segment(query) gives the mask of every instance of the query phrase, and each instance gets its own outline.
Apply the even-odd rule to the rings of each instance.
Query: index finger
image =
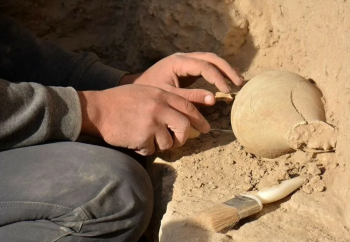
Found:
[[[172,67],[174,72],[178,77],[189,76],[201,76],[210,83],[215,85],[221,92],[228,93],[232,90],[226,82],[224,77],[218,69],[210,63],[204,60],[178,55],[174,60]]]
[[[205,133],[209,132],[210,126],[208,122],[207,121],[192,103],[188,100],[182,97],[172,93],[169,93],[168,97],[167,95],[167,100],[168,104],[171,108],[176,110],[186,116],[190,122],[190,124],[194,127],[199,131],[203,133]]]
[[[179,53],[179,55],[183,55],[189,57],[203,60],[208,62],[213,65],[226,77],[232,82],[236,85],[238,86],[242,85],[244,80],[242,76],[239,73],[237,69],[232,68],[230,64],[226,61],[215,54],[214,53],[206,52],[194,52],[192,53]]]

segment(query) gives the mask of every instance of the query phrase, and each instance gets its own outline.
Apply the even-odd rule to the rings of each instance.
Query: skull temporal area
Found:
[[[246,84],[236,96],[231,113],[231,125],[237,139],[244,147],[247,151],[261,157],[268,158],[274,158],[294,151],[300,149],[311,152],[325,152],[334,150],[336,141],[333,128],[325,122],[325,113],[322,98],[322,93],[312,84],[300,75],[291,72],[278,70],[265,72],[254,77]]]

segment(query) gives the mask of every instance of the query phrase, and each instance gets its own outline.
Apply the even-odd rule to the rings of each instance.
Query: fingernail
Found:
[[[204,102],[207,104],[214,104],[215,102],[215,98],[211,95],[206,95],[204,99]]]

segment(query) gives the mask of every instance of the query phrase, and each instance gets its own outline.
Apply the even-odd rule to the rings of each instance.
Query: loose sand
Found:
[[[154,164],[150,169],[154,182],[156,201],[154,215],[148,235],[154,241],[242,241],[350,241],[350,205],[348,201],[350,197],[350,134],[348,129],[350,101],[350,0],[314,0],[302,1],[264,0],[260,1],[248,0],[208,0],[204,1],[184,0],[173,1],[168,0],[122,1],[105,0],[101,1],[81,1],[58,0],[52,1],[30,0],[5,0],[0,4],[1,10],[18,18],[39,36],[52,40],[69,50],[80,51],[92,51],[98,54],[105,63],[133,72],[142,70],[160,58],[178,51],[212,51],[222,56],[234,66],[239,68],[247,80],[264,71],[282,69],[291,71],[312,79],[323,93],[327,122],[334,126],[338,134],[336,152],[320,154],[297,152],[271,160],[261,159],[246,152],[232,134],[213,132],[189,141],[181,148],[159,154],[153,157]],[[303,175],[309,179],[300,190],[282,201],[266,206],[261,213],[243,220],[226,234],[215,234],[192,227],[185,219],[194,213],[231,198],[236,194],[255,191],[297,175]],[[231,129],[230,122],[231,104],[217,103],[214,107],[200,108],[214,128]],[[215,90],[201,79],[195,86]],[[161,220],[162,226],[160,239],[158,233]]]

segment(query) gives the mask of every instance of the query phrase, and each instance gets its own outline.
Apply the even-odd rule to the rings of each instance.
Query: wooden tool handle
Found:
[[[192,139],[196,138],[200,136],[201,132],[196,129],[192,126],[191,125],[190,130],[189,134],[188,139]]]
[[[227,103],[228,104],[232,102],[233,102],[234,98],[234,95],[236,94],[231,93],[225,94],[227,93],[217,92],[216,91],[215,96],[216,101],[222,101]]]
[[[235,94],[233,93],[228,93],[228,94],[220,92],[216,92],[215,95],[216,102],[217,101],[223,101],[227,103],[229,103],[233,102]],[[200,136],[201,132],[196,129],[192,126],[191,126],[189,135],[188,139],[192,139],[196,138]]]
[[[303,177],[299,176],[292,179],[282,181],[280,184],[260,190],[256,195],[260,200],[263,204],[270,203],[274,202],[281,199],[285,197],[297,189],[302,186],[306,179]]]

